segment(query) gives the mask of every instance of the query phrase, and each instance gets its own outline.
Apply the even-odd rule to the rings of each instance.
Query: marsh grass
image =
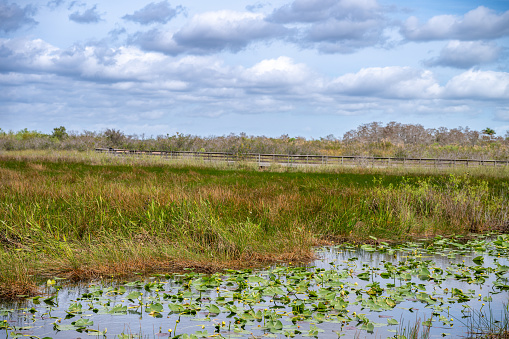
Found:
[[[396,339],[429,339],[430,335],[431,326],[426,326],[422,324],[421,318],[416,318],[416,321],[413,323],[408,323],[406,326],[400,325],[397,331],[397,334],[393,337]]]
[[[29,254],[25,254],[17,252],[0,250],[0,299],[15,299],[33,296],[39,293],[39,289],[35,281],[34,275],[34,266]]]
[[[489,303],[485,310],[484,307],[479,310],[471,310],[471,314],[465,322],[465,326],[469,329],[469,338],[488,339],[504,339],[509,338],[509,306],[507,303],[499,314],[495,314]]]
[[[235,164],[171,161],[155,157],[112,157],[96,153],[27,151],[19,153],[3,152],[0,157],[0,240],[3,259],[0,282],[4,297],[34,293],[34,276],[64,275],[76,279],[166,270],[178,270],[189,266],[206,272],[228,267],[243,267],[278,261],[307,261],[313,257],[312,247],[329,241],[348,240],[366,240],[370,234],[380,239],[401,240],[416,237],[490,231],[508,226],[508,176],[506,168],[489,171],[435,171],[427,169],[319,168],[287,168],[277,165],[260,172],[250,164]],[[16,291],[16,280],[33,291]]]

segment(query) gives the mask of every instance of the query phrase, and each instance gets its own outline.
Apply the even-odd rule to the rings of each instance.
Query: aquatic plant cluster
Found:
[[[409,242],[398,245],[391,245],[373,238],[373,244],[346,243],[318,250],[322,258],[312,266],[274,266],[261,270],[233,270],[207,275],[190,271],[182,274],[157,274],[146,280],[107,284],[91,284],[82,288],[61,286],[64,280],[50,279],[46,282],[48,295],[33,297],[24,307],[0,309],[0,330],[5,330],[6,337],[68,337],[71,330],[96,336],[114,336],[118,338],[153,337],[203,338],[210,337],[238,338],[243,337],[330,337],[376,335],[402,339],[421,326],[420,338],[434,334],[455,337],[469,333],[473,335],[507,333],[507,305],[509,286],[507,279],[508,267],[509,234],[492,237],[479,236],[472,239],[436,237],[430,241]],[[487,326],[478,326],[484,323],[478,319],[490,316]]]

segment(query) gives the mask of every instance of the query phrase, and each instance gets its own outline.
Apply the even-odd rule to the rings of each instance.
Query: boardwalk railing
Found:
[[[406,158],[384,157],[348,156],[302,155],[268,154],[250,153],[206,152],[180,151],[146,151],[108,148],[95,148],[96,152],[106,153],[116,155],[142,155],[157,156],[174,160],[190,160],[257,163],[260,167],[269,166],[275,164],[286,166],[313,165],[333,165],[375,167],[406,166],[438,167],[473,166],[489,166],[493,167],[502,166],[508,166],[509,160],[460,159],[430,158]]]

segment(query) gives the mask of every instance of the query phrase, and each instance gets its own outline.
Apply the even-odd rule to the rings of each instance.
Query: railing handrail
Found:
[[[449,161],[462,162],[474,162],[497,163],[509,163],[509,160],[482,159],[450,158],[415,158],[393,157],[357,156],[359,155],[330,155],[308,154],[289,154],[267,153],[246,153],[224,152],[210,152],[188,151],[141,150],[117,149],[115,148],[95,148],[96,152],[124,153],[145,154],[152,154],[156,155],[165,154],[185,154],[208,155],[218,155],[244,157],[255,157],[259,158],[268,157],[275,157],[299,159],[308,159],[312,158],[317,159],[325,159],[329,160],[338,159],[349,159],[370,160],[377,161],[375,160],[413,161],[430,161],[445,162]]]

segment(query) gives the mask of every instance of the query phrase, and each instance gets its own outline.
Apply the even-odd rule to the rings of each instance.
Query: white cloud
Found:
[[[27,70],[34,70],[44,68],[51,70],[52,62],[51,58],[53,53],[58,52],[58,49],[40,39],[29,40],[27,39],[2,39],[0,42],[0,48],[3,52],[0,56],[0,67],[7,72],[14,71],[23,72]]]
[[[291,58],[283,56],[276,59],[266,59],[245,70],[242,74],[242,78],[245,82],[247,86],[252,86],[258,88],[264,88],[268,91],[272,91],[276,88],[280,89],[289,86],[304,86],[306,82],[314,82],[312,78],[313,74],[304,64],[295,64]]]
[[[454,77],[445,85],[445,95],[449,98],[482,99],[509,99],[509,73],[505,72],[485,71],[480,71],[470,70],[460,74],[460,75]]]
[[[69,15],[69,20],[73,21],[77,23],[81,23],[85,24],[92,23],[97,23],[102,20],[100,15],[97,11],[97,5],[94,5],[94,6],[82,12],[76,11]]]
[[[323,53],[352,53],[361,48],[376,45],[384,40],[382,26],[380,20],[375,20],[353,21],[349,19],[340,20],[333,19],[323,22],[314,24],[306,33],[305,38],[300,43],[306,47],[316,48]]]
[[[492,62],[497,60],[501,53],[501,48],[494,43],[478,41],[464,41],[454,40],[449,42],[441,51],[439,57],[427,60],[424,63],[429,66],[444,66],[458,68],[469,68],[480,64]]]
[[[316,49],[324,53],[352,53],[358,49],[383,43],[387,38],[384,33],[387,23],[382,10],[376,0],[364,0],[360,1],[346,0],[297,0],[291,3],[276,9],[268,16],[258,13],[226,10],[207,12],[195,15],[182,27],[176,31],[166,31],[157,29],[131,34],[128,41],[146,50],[157,51],[170,55],[189,54],[200,55],[218,53],[225,51],[236,53],[244,49],[253,42],[269,42],[275,39],[296,43],[299,47],[307,49]]]
[[[167,0],[165,0],[158,3],[151,3],[139,10],[134,12],[133,14],[122,16],[123,19],[139,23],[143,25],[147,25],[155,23],[160,23],[165,24],[173,18],[179,13],[184,10],[182,6],[177,6],[176,8],[172,8],[170,4]]]
[[[31,17],[36,13],[36,9],[33,5],[28,5],[22,8],[16,3],[9,4],[3,1],[0,4],[0,31],[9,32],[15,31],[19,29],[24,26],[30,26],[38,23]]]
[[[429,21],[422,25],[416,17],[410,17],[404,24],[401,29],[402,34],[409,40],[424,40],[422,41],[452,39],[465,40],[494,39],[509,35],[509,11],[498,13],[493,10],[483,6],[479,7],[466,13],[463,17],[448,15],[441,15],[435,16],[428,20]]]
[[[441,96],[441,88],[430,71],[421,71],[406,67],[393,66],[381,68],[377,67],[361,69],[359,72],[355,73],[346,74],[333,80],[329,88],[335,93],[345,95],[374,97],[391,98],[435,98]]]
[[[102,46],[78,46],[68,49],[60,49],[41,40],[12,39],[0,41],[0,50],[4,49],[6,53],[0,53],[0,85],[4,90],[0,96],[3,103],[2,109],[11,114],[34,107],[57,127],[70,111],[81,114],[74,122],[103,116],[105,123],[115,122],[119,118],[135,121],[141,117],[157,122],[166,119],[168,112],[186,116],[217,117],[229,114],[284,113],[359,115],[398,112],[402,114],[469,114],[477,110],[488,100],[508,100],[509,73],[469,71],[452,78],[445,86],[440,86],[431,71],[399,66],[366,68],[331,79],[325,75],[316,73],[306,65],[286,56],[262,59],[247,66],[226,64],[218,57],[189,55],[174,57],[160,53],[143,51],[133,46],[106,49]]]
[[[75,78],[80,80],[101,81],[128,81],[134,79],[143,79],[149,69],[159,68],[164,56],[157,53],[147,53],[133,47],[122,47],[115,49],[111,48],[108,62],[104,62],[105,51],[99,50],[103,47],[91,46],[74,46],[65,50],[60,49],[42,40],[12,39],[14,40],[0,40],[0,49],[8,50],[0,59],[4,71],[13,72],[42,72]]]
[[[272,29],[276,28],[281,31],[279,26],[272,25],[264,21],[263,15],[249,12],[239,12],[224,10],[223,11],[211,12],[201,14],[194,16],[188,24],[175,34],[174,38],[179,44],[192,46],[201,45],[214,49],[218,46],[222,48],[229,46],[234,49],[244,47],[247,41],[255,39],[265,38],[275,35]]]
[[[324,53],[351,53],[358,49],[363,47],[376,45],[384,40],[383,30],[386,24],[381,9],[376,0],[297,0],[276,9],[268,16],[267,20],[283,24],[297,24],[300,32],[293,41],[305,48],[315,48]]]
[[[355,18],[358,20],[363,20],[370,19],[378,15],[379,7],[376,0],[296,0],[291,3],[275,9],[268,19],[275,22],[284,23],[307,22],[322,22],[332,18],[338,19]]]
[[[265,21],[262,14],[247,12],[239,12],[224,10],[195,15],[185,26],[173,34],[156,30],[137,34],[131,38],[131,42],[135,43],[147,50],[153,50],[172,55],[184,53],[191,54],[208,54],[227,50],[233,52],[238,52],[254,41],[265,40],[265,41],[287,34],[287,29],[282,26]]]
[[[0,68],[4,73],[49,74],[100,84],[111,84],[118,83],[126,89],[145,91],[176,92],[208,91],[205,95],[222,96],[243,91],[254,93],[270,93],[277,95],[333,96],[370,97],[389,99],[452,99],[463,98],[492,99],[509,99],[509,73],[490,71],[466,71],[452,78],[444,87],[440,86],[431,71],[397,66],[364,68],[357,72],[345,74],[329,81],[322,75],[315,73],[305,65],[285,56],[263,60],[250,67],[236,66],[225,66],[220,59],[210,57],[188,56],[176,58],[153,52],[145,52],[135,47],[121,47],[104,51],[98,46],[76,46],[67,50],[61,50],[41,40],[13,39],[15,40],[0,40],[0,50],[5,50],[0,55]],[[104,62],[104,53],[108,54],[108,61]]]
[[[354,21],[348,19],[344,20],[328,20],[315,25],[309,30],[309,39],[313,41],[336,41],[346,39],[362,39],[366,34],[366,33],[373,29],[378,30],[379,24],[376,20]]]

